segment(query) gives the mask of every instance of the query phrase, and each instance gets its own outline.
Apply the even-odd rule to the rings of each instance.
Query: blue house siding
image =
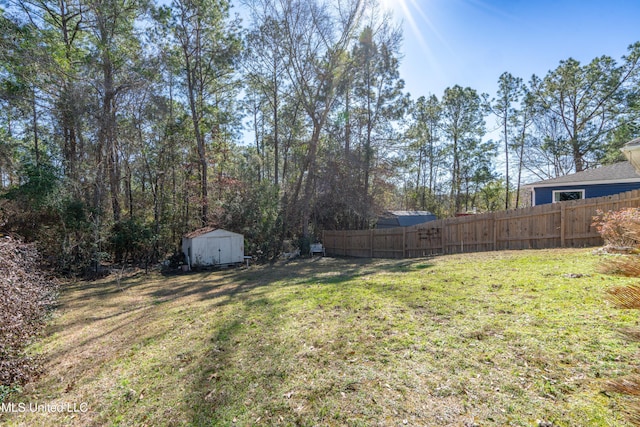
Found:
[[[535,190],[534,205],[548,204],[553,202],[553,191],[581,190],[585,190],[585,198],[592,198],[612,195],[637,189],[640,189],[640,182],[631,182],[629,183],[593,184],[589,185],[584,185],[576,184],[559,186],[541,187],[534,187]]]

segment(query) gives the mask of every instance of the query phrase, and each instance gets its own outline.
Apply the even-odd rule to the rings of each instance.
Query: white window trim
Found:
[[[560,202],[556,200],[556,194],[558,193],[577,192],[581,193],[581,199],[585,199],[585,189],[565,189],[561,190],[553,190],[552,193],[552,203],[556,203]]]

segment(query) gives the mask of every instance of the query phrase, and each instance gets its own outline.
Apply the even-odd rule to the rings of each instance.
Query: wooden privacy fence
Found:
[[[640,207],[640,189],[618,195],[549,204],[520,209],[487,213],[433,221],[409,227],[352,231],[323,231],[323,242],[327,255],[379,258],[407,258],[441,254],[516,249],[532,249],[597,246],[603,243],[592,222],[598,211],[615,211],[628,207]]]

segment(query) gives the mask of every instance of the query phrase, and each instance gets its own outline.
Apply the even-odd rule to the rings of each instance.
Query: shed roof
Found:
[[[640,137],[638,137],[626,143],[625,146],[628,147],[639,146],[640,144]]]
[[[185,238],[192,238],[197,237],[216,230],[216,228],[212,227],[205,227],[193,231],[184,235]]]
[[[556,178],[536,182],[526,185],[529,187],[546,187],[555,186],[607,184],[617,182],[636,182],[640,181],[640,176],[632,164],[627,161],[623,161],[611,165],[590,169],[575,173],[566,175]]]
[[[382,228],[405,227],[423,223],[437,219],[435,215],[428,211],[388,211],[378,218],[376,228]]]
[[[217,229],[213,227],[203,227],[205,228],[198,229],[184,235],[184,238],[191,239],[203,236],[210,233],[219,234],[232,234],[242,236],[241,234],[235,233],[227,230],[221,229]]]
[[[431,212],[427,211],[409,210],[405,211],[399,210],[396,210],[392,211],[386,211],[385,216],[390,215],[388,214],[395,216],[420,216],[433,215]]]

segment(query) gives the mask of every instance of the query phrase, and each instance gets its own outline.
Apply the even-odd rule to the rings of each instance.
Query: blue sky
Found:
[[[404,56],[400,72],[406,83],[406,88],[414,99],[422,95],[436,94],[440,99],[446,88],[458,84],[495,96],[499,76],[506,71],[527,81],[533,73],[543,78],[548,71],[557,67],[560,61],[571,57],[585,64],[597,56],[608,55],[618,61],[627,53],[627,47],[640,39],[640,0],[382,0],[383,4],[393,10],[396,19],[402,20],[404,33]]]

